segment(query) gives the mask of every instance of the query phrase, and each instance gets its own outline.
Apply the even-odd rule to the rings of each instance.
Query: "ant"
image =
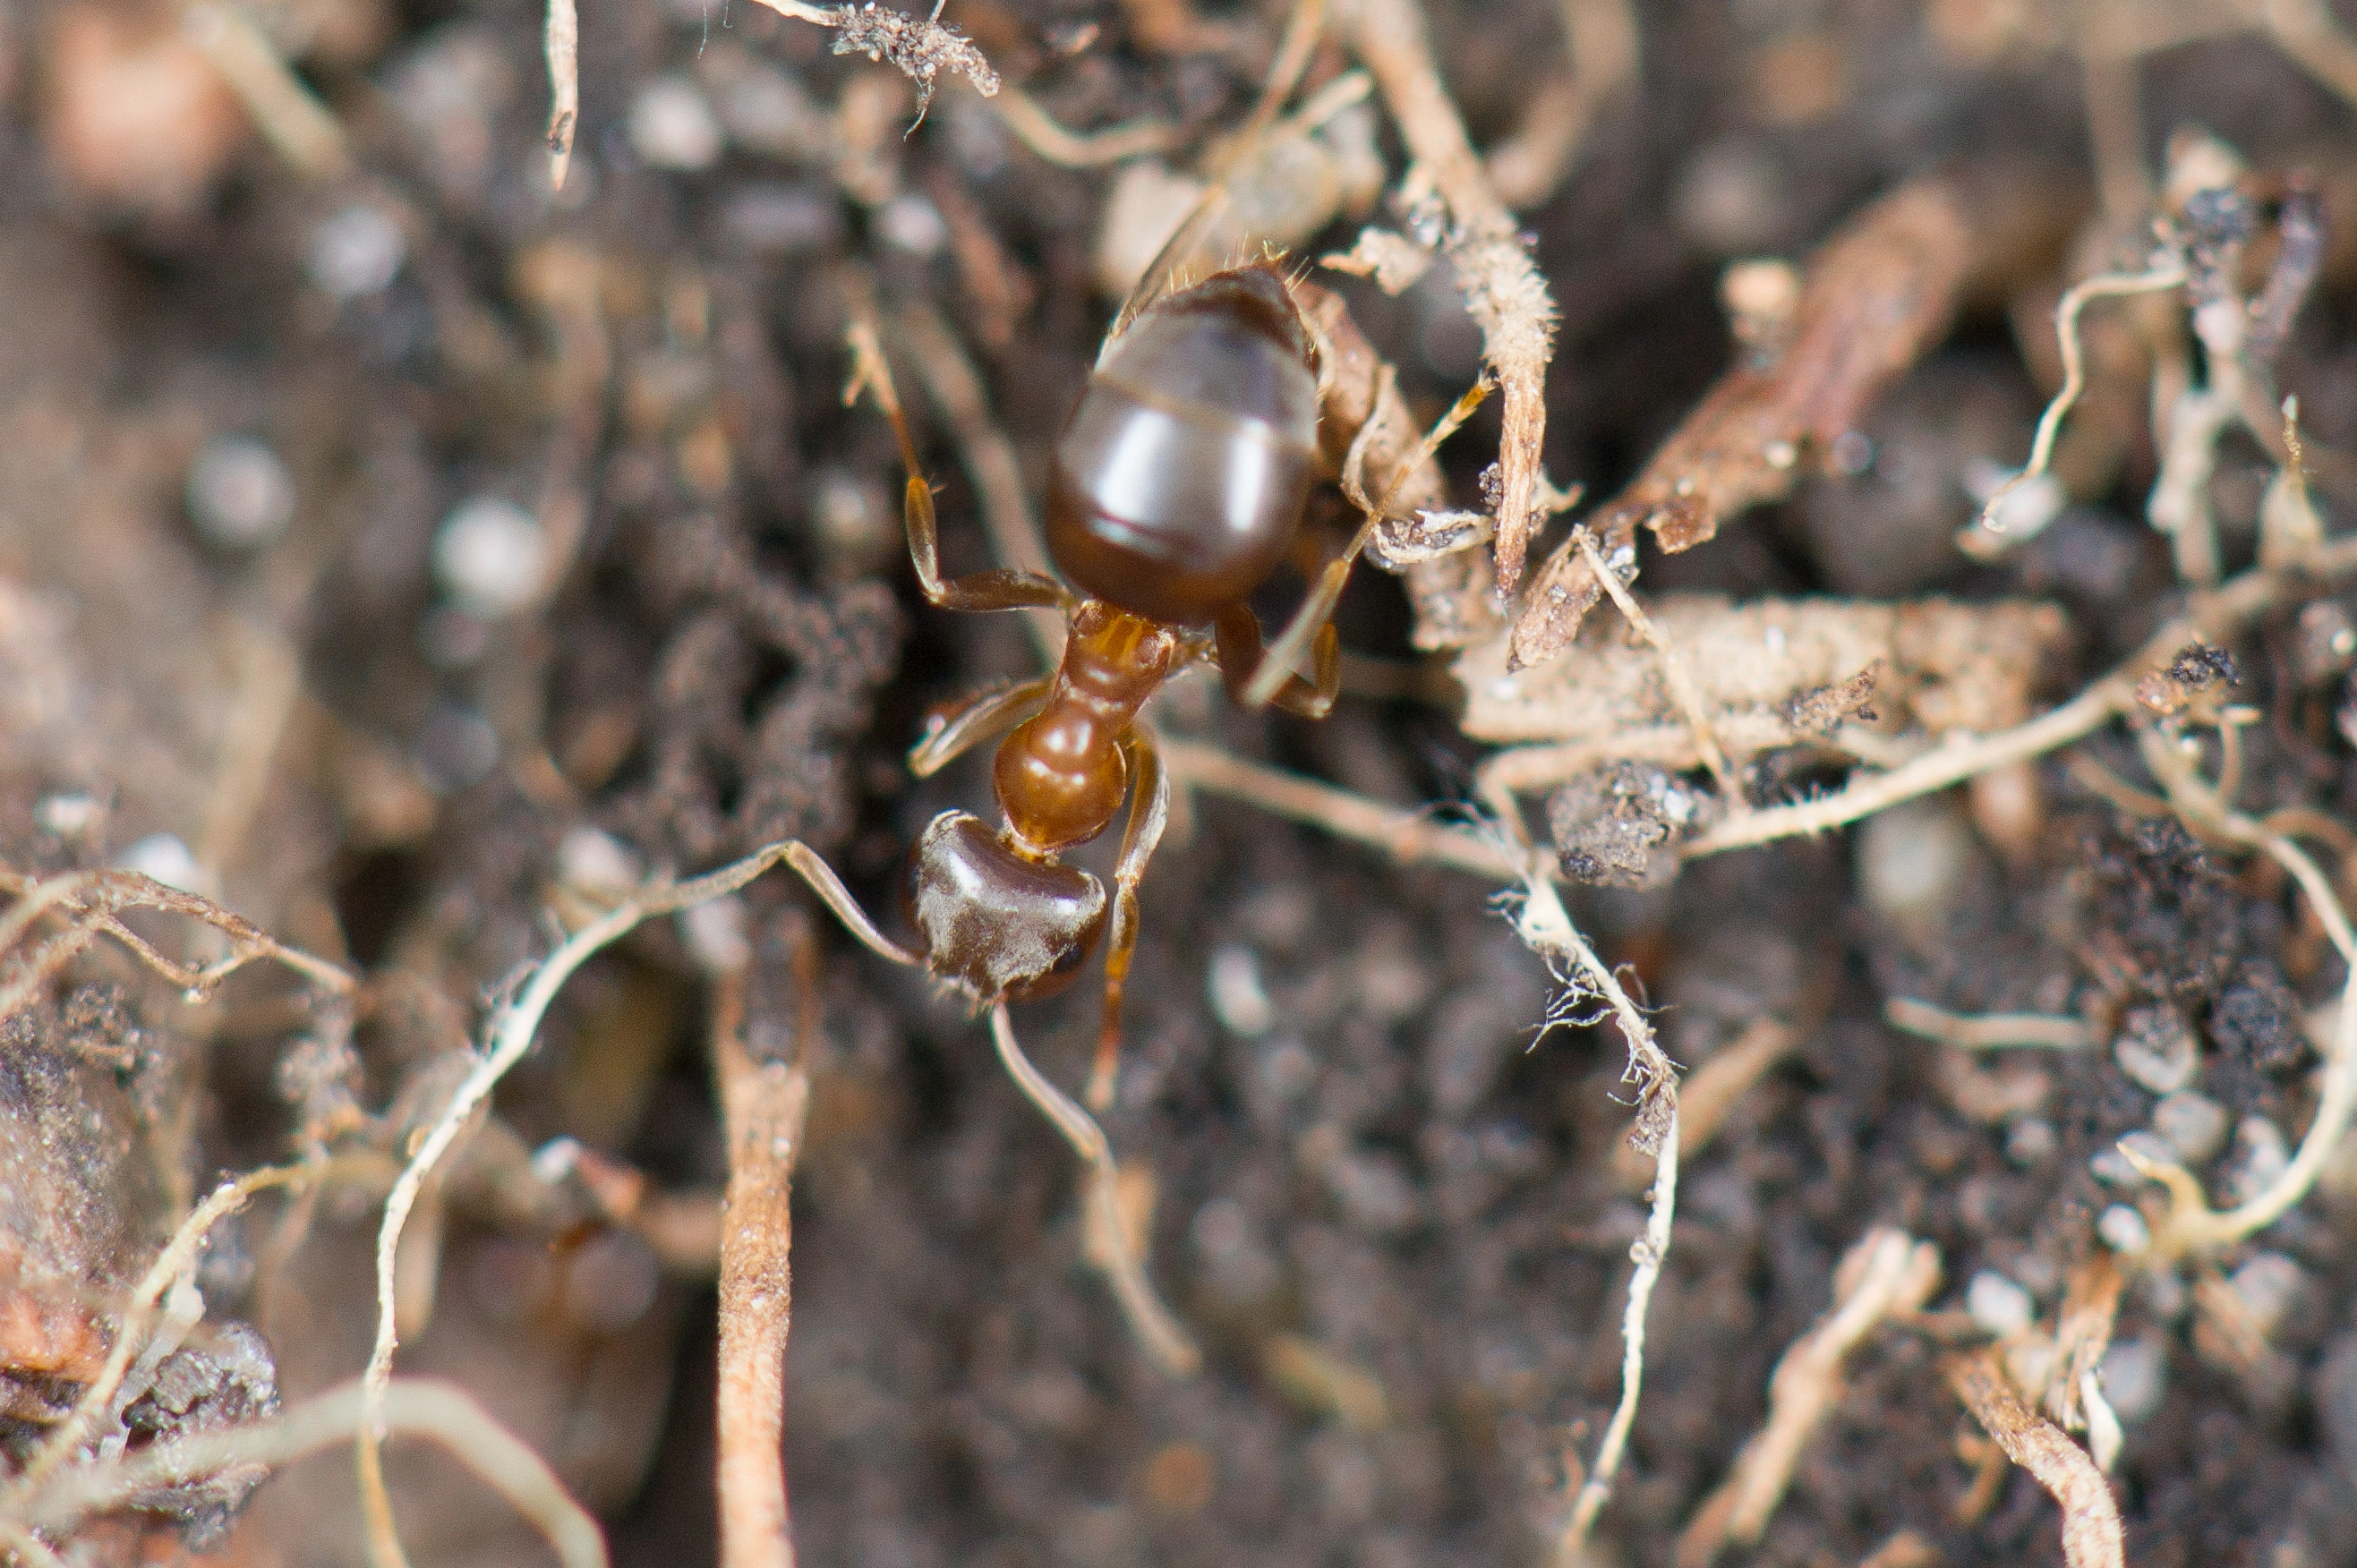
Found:
[[[866,385],[890,419],[906,474],[903,525],[922,595],[939,608],[977,612],[1046,608],[1063,617],[1064,648],[1053,674],[979,693],[935,710],[909,763],[923,778],[980,744],[1001,736],[992,775],[1001,826],[958,809],[936,815],[911,849],[902,900],[922,947],[913,952],[885,936],[817,854],[795,843],[787,857],[858,940],[888,961],[920,967],[991,1014],[1002,1058],[1024,1089],[1100,1173],[1112,1169],[1102,1132],[1021,1057],[1005,1004],[1049,996],[1070,985],[1101,939],[1107,944],[1103,1023],[1086,1100],[1100,1112],[1110,1105],[1118,1055],[1120,1004],[1138,932],[1137,887],[1168,822],[1168,785],[1139,710],[1171,678],[1196,662],[1212,665],[1237,703],[1319,719],[1340,693],[1340,657],[1331,613],[1392,493],[1370,502],[1352,461],[1344,463],[1343,489],[1367,515],[1347,550],[1324,565],[1284,633],[1269,646],[1249,599],[1295,549],[1319,462],[1319,342],[1274,260],[1265,258],[1125,306],[1054,449],[1045,514],[1050,561],[1072,587],[1034,572],[999,567],[945,581],[940,574],[934,499],[871,328],[860,320],[851,329],[856,362],[846,401]],[[1109,902],[1099,878],[1059,857],[1106,832],[1129,804]],[[1487,388],[1477,384],[1397,470],[1404,480],[1470,412]],[[1114,1279],[1135,1319],[1150,1326],[1159,1310],[1130,1297],[1143,1283],[1116,1266]],[[1294,671],[1307,650],[1311,678]]]

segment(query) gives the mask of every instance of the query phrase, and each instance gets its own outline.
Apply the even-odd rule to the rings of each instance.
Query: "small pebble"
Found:
[[[694,83],[682,76],[661,75],[643,86],[630,105],[626,133],[632,150],[651,167],[684,172],[705,171],[718,162],[726,144],[721,125],[703,94]]]
[[[2059,1144],[2058,1134],[2050,1122],[2036,1117],[2021,1117],[2008,1122],[2006,1133],[2006,1155],[2015,1165],[2027,1169],[2039,1166],[2052,1156]]]
[[[1965,1303],[1966,1312],[1976,1327],[2002,1340],[2026,1331],[2035,1320],[2035,1303],[2028,1290],[1996,1271],[1984,1270],[1976,1273],[1967,1286]]]
[[[392,284],[406,261],[406,238],[397,221],[372,205],[354,204],[324,220],[313,230],[306,263],[307,274],[321,291],[340,303],[378,294]]]
[[[2157,1337],[2114,1341],[2100,1362],[2100,1380],[2106,1400],[2123,1425],[2135,1425],[2158,1412],[2167,1392],[2165,1343]]]
[[[714,86],[713,103],[730,140],[752,151],[781,159],[814,158],[829,152],[833,121],[793,77],[765,64],[755,63],[748,60],[744,69],[726,72],[727,80]]]
[[[752,960],[747,909],[741,897],[733,894],[690,907],[677,917],[680,931],[697,964],[708,973],[719,975],[741,972]]]
[[[91,832],[102,822],[106,813],[105,805],[96,797],[84,793],[64,793],[44,797],[36,803],[33,815],[36,829],[62,839],[76,839]]]
[[[2149,1249],[2151,1239],[2148,1226],[2139,1211],[2126,1205],[2115,1204],[2106,1208],[2097,1219],[2096,1234],[2112,1251],[2125,1257],[2139,1256]]]
[[[2198,1046],[2181,1016],[2172,1007],[2148,1006],[2129,1010],[2114,1042],[2114,1056],[2121,1068],[2135,1083],[2155,1094],[2167,1094],[2188,1086],[2198,1069]]]
[[[1867,905],[1878,914],[1905,924],[1921,926],[1937,920],[1952,902],[1968,869],[1972,850],[1970,830],[1953,811],[1939,801],[1919,800],[1884,811],[1869,818],[1859,830],[1857,854],[1860,888]]]
[[[1207,977],[1209,1000],[1215,1015],[1232,1033],[1247,1039],[1266,1034],[1275,1024],[1275,1011],[1262,982],[1256,955],[1248,948],[1231,944],[1216,950],[1211,956]]]
[[[2301,1290],[2306,1279],[2298,1265],[2284,1254],[2263,1251],[2255,1254],[2231,1274],[2228,1282],[2263,1337],[2271,1337]]]
[[[2235,1129],[2234,1167],[2227,1181],[2236,1203],[2250,1202],[2275,1186],[2289,1165],[2290,1152],[2284,1134],[2272,1122],[2258,1116],[2244,1119]]]
[[[949,242],[949,229],[940,211],[929,199],[912,193],[903,193],[882,204],[874,220],[877,234],[888,245],[923,259],[938,254]]]
[[[541,593],[548,565],[546,535],[536,518],[513,502],[493,496],[478,496],[464,502],[445,520],[432,547],[435,573],[445,590],[465,608],[495,617],[514,613],[532,605]]]
[[[2214,1157],[2225,1144],[2229,1128],[2229,1112],[2216,1101],[2196,1092],[2183,1090],[2167,1095],[2154,1106],[2151,1121],[2154,1131],[2175,1150],[2179,1158],[2190,1166],[2200,1166]]]
[[[1994,533],[2008,543],[2017,543],[2037,535],[2063,512],[2070,499],[2066,488],[2051,475],[2040,474],[2005,490],[1993,516]],[[2016,471],[1978,459],[1968,461],[1961,477],[1965,490],[1984,507],[2016,477]]]
[[[1783,167],[1765,147],[1749,138],[1728,137],[1706,145],[1694,156],[1680,173],[1671,193],[1672,218],[1684,237],[1714,255],[1732,256],[1770,247],[1780,236],[1794,204]]]
[[[567,886],[594,894],[618,894],[629,892],[640,881],[640,870],[634,856],[612,836],[594,827],[579,826],[567,832],[559,846],[557,858],[559,877]]]
[[[161,832],[145,836],[128,846],[118,863],[122,869],[148,876],[157,882],[184,892],[202,895],[207,878],[186,843],[175,834]]]
[[[846,569],[865,572],[899,550],[900,520],[880,490],[843,467],[828,465],[814,470],[810,480],[810,510],[821,544],[832,562]]]
[[[2357,662],[2357,623],[2353,623],[2348,610],[2332,599],[2318,599],[2305,607],[2298,617],[2292,649],[2295,672],[2304,685],[2318,686],[2341,675]]]
[[[191,521],[206,542],[225,549],[244,550],[268,544],[283,535],[293,518],[296,504],[293,479],[282,459],[266,445],[250,437],[222,435],[206,443],[192,464],[186,483],[186,500]]]

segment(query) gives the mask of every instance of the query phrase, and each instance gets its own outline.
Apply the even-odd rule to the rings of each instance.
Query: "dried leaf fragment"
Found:
[[[2018,601],[1970,606],[1936,598],[1896,604],[1825,599],[1772,599],[1738,606],[1718,596],[1672,596],[1654,602],[1650,614],[1664,637],[1681,651],[1720,744],[1735,760],[1823,735],[1819,724],[1838,710],[1863,723],[1862,700],[1870,693],[1875,722],[1893,729],[1910,721],[1934,736],[1959,729],[1991,734],[2026,718],[2041,665],[2063,644],[2065,619],[2054,607]],[[1501,743],[1552,742],[1594,746],[1599,754],[1693,767],[1694,741],[1660,677],[1653,652],[1601,622],[1553,664],[1514,669],[1503,637],[1466,650],[1452,671],[1469,694],[1462,729],[1473,738]]]

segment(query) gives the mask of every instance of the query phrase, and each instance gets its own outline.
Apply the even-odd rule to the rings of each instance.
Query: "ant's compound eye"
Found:
[[[961,987],[978,1002],[1023,1001],[1051,994],[1074,978],[1100,935],[1107,908],[1103,887],[1090,873],[1055,862],[1033,861],[1015,852],[980,820],[966,812],[948,811],[935,818],[913,848],[904,891],[908,915],[921,935],[929,966],[935,977]]]

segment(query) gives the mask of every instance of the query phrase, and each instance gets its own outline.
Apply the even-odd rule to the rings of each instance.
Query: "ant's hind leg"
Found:
[[[1119,1059],[1121,1004],[1139,929],[1137,886],[1168,822],[1169,801],[1168,780],[1151,739],[1136,732],[1125,746],[1135,781],[1132,807],[1114,875],[1114,905],[1106,961],[1104,1010],[1096,1054],[1084,1098],[1091,1108],[1102,1112],[1112,1106]]]
[[[904,496],[904,523],[909,553],[921,589],[930,604],[952,610],[986,611],[1041,607],[1062,610],[1071,606],[1071,596],[1062,585],[1039,574],[1005,568],[992,569],[945,581],[940,575],[937,525],[931,488],[924,478],[905,413],[873,327],[865,317],[856,316],[846,332],[855,364],[844,395],[848,405],[863,387],[870,392],[891,424],[907,475]]]
[[[1340,682],[1339,638],[1329,619],[1350,566],[1347,559],[1329,564],[1313,592],[1274,650],[1265,651],[1257,617],[1248,605],[1238,605],[1222,613],[1215,625],[1216,651],[1222,680],[1232,700],[1245,707],[1273,705],[1284,712],[1313,719],[1325,717],[1339,693]],[[1305,641],[1310,645],[1314,679],[1305,681],[1290,668]]]
[[[1323,717],[1339,689],[1339,652],[1329,623],[1351,572],[1399,489],[1480,403],[1489,389],[1486,380],[1468,390],[1397,467],[1392,480],[1379,496],[1370,497],[1363,487],[1364,445],[1372,427],[1363,428],[1344,467],[1344,492],[1367,516],[1343,553],[1321,570],[1306,600],[1264,658],[1260,656],[1258,629],[1247,608],[1222,617],[1217,627],[1221,661],[1231,693],[1243,707],[1271,704],[1309,717]],[[1316,683],[1302,682],[1293,668],[1315,644]]]
[[[786,847],[785,858],[855,938],[875,953],[893,962],[910,967],[922,967],[925,960],[886,937],[865,912],[837,875],[818,854],[796,841]]]

